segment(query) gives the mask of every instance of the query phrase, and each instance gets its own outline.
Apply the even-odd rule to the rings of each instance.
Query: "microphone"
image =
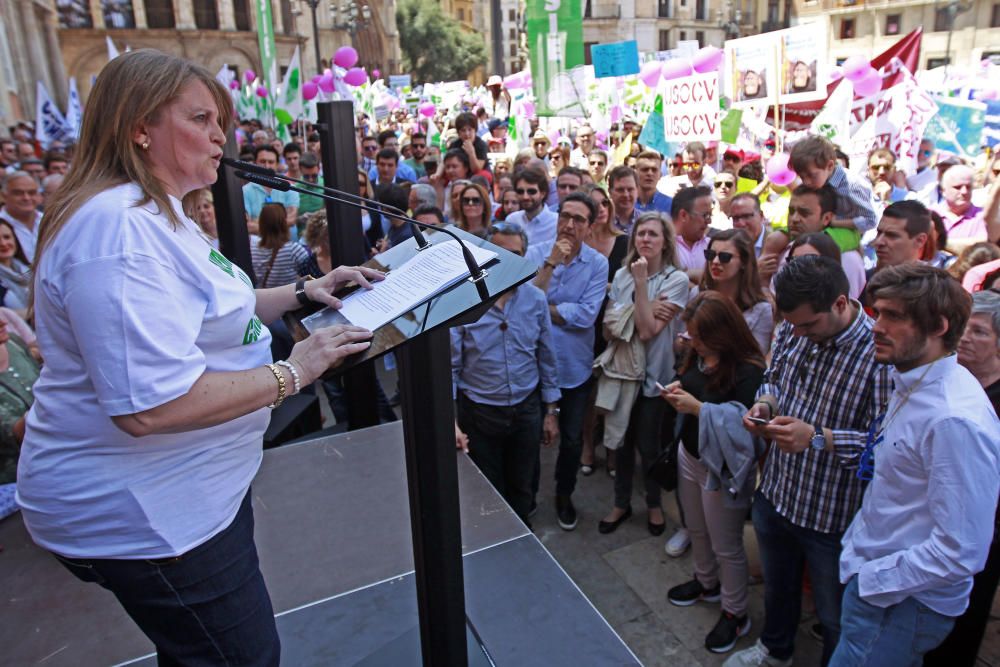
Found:
[[[396,207],[349,193],[306,181],[291,178],[278,173],[275,170],[252,163],[222,156],[219,160],[224,164],[237,170],[237,176],[246,180],[251,180],[242,176],[239,172],[258,175],[270,179],[275,183],[298,183],[310,188],[320,188],[327,192],[378,207],[377,213],[383,214],[387,210],[396,212],[398,217],[406,219],[405,212]],[[430,245],[418,227],[413,227],[413,235],[418,247],[418,251],[422,251]],[[266,186],[283,191],[288,191],[292,188],[272,184]],[[319,195],[310,190],[307,194]],[[263,185],[263,181],[257,183]]]
[[[283,192],[292,191],[317,196],[322,199],[378,213],[379,209],[325,193],[313,192],[295,186],[280,177],[272,170],[254,165],[254,171],[243,170],[243,167],[251,163],[223,158],[221,162],[236,169],[235,174],[238,178]],[[476,285],[480,298],[485,301],[490,297],[484,281],[489,273],[478,264],[463,240],[451,230],[415,220],[404,215],[394,216],[410,224],[414,229],[415,241],[420,228],[431,229],[445,234],[457,240],[470,274],[469,280]],[[382,204],[330,188],[322,188],[341,195],[349,195],[378,206]],[[262,171],[271,172],[275,175],[260,173]],[[426,245],[430,244],[420,235]]]

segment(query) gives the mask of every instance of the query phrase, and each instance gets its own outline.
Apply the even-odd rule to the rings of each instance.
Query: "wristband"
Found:
[[[293,393],[292,395],[300,393],[301,389],[301,380],[298,372],[294,365],[289,360],[281,360],[276,362],[276,365],[288,369],[292,375],[293,381]]]
[[[298,279],[294,286],[295,296],[300,305],[307,307],[313,305],[315,302],[308,297],[305,292],[305,283],[309,280],[313,280],[313,276],[306,276]]]
[[[273,403],[265,406],[269,408],[274,409],[281,405],[286,397],[286,383],[283,375],[279,369],[274,363],[265,365],[274,375],[278,383],[278,395],[276,399]]]
[[[547,259],[543,261],[543,265],[550,268],[554,270],[556,268],[556,264]]]

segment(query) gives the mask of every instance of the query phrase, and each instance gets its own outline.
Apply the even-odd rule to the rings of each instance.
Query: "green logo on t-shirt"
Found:
[[[255,315],[250,320],[246,328],[243,340],[243,345],[247,345],[256,342],[260,337],[263,325],[260,319]]]
[[[209,260],[229,275],[235,278],[232,262],[216,250],[212,248],[210,251]]]

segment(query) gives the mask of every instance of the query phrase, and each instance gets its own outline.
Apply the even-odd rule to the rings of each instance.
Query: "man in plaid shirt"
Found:
[[[771,362],[758,393],[758,401],[744,418],[744,426],[751,432],[772,442],[761,483],[753,503],[753,521],[763,563],[765,584],[765,627],[756,645],[731,656],[725,667],[790,666],[799,619],[804,565],[808,564],[810,580],[824,639],[823,664],[827,663],[839,639],[842,591],[838,573],[842,535],[861,504],[863,487],[855,472],[871,423],[888,400],[890,390],[887,367],[875,362],[872,321],[857,302],[848,298],[849,283],[838,261],[811,255],[790,260],[775,277],[776,304],[785,320],[778,328]]]

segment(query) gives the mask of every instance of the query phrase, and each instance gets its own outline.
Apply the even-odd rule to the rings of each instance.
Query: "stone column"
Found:
[[[99,29],[106,28],[100,0],[90,0],[89,3],[90,12],[94,28]]]
[[[176,28],[180,30],[192,30],[196,29],[196,25],[192,0],[173,0],[173,5]]]
[[[136,29],[148,29],[148,20],[144,0],[132,0],[132,6],[135,19]]]
[[[219,17],[219,26],[221,30],[230,31],[234,31],[236,28],[235,24],[234,7],[232,0],[217,0],[217,10]]]
[[[284,35],[283,17],[279,0],[271,0],[271,6],[273,30],[275,36]]]

